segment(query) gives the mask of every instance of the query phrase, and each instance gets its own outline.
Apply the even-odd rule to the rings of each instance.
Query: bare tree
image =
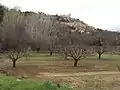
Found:
[[[90,52],[89,41],[88,41],[89,39],[87,38],[89,35],[85,33],[80,33],[76,31],[75,32],[71,32],[71,29],[68,27],[63,27],[63,29],[61,29],[58,35],[59,40],[58,44],[59,50],[60,51],[65,54],[69,55],[74,61],[74,67],[78,67],[77,66],[78,61],[86,57]]]
[[[86,46],[80,45],[72,45],[68,47],[67,50],[71,58],[72,57],[74,61],[74,67],[78,67],[77,66],[78,61],[86,57],[87,56],[89,51],[87,50],[89,49],[83,48]]]
[[[67,45],[66,46],[64,45],[65,46],[59,45],[56,47],[57,52],[62,56],[63,56],[65,60],[67,60],[69,55],[68,56]]]
[[[106,52],[105,48],[106,50],[106,47],[104,46],[95,46],[94,49],[97,53],[100,61],[101,59],[102,54]]]
[[[56,35],[57,37],[55,47],[56,45],[56,50],[60,55],[64,56],[65,61],[69,55],[67,49],[68,45],[71,43],[70,40],[70,36],[71,30],[70,32],[69,27],[63,24],[58,23],[57,27],[58,27],[56,31],[57,32]]]
[[[107,52],[108,51],[109,43],[108,45],[108,40],[107,36],[108,38],[108,33],[102,32],[104,31],[98,31],[100,32],[96,32],[92,33],[93,38],[91,39],[94,41],[92,41],[94,52],[98,54],[98,59],[100,60],[103,53]]]
[[[56,24],[54,20],[55,20],[54,17],[44,15],[40,15],[35,13],[36,14],[33,14],[26,16],[26,20],[28,24],[27,28],[26,28],[28,32],[29,32],[32,37],[34,43],[33,45],[37,48],[35,49],[39,52],[42,47],[47,46],[48,46],[48,50],[50,51],[50,55],[52,55],[52,53],[54,46],[54,41],[55,35],[54,33]],[[48,45],[45,45],[46,44]]]
[[[7,12],[5,12],[4,18],[3,16],[3,21],[1,25],[1,27],[4,31],[4,35],[3,36],[4,40],[4,44],[6,52],[7,52],[8,56],[12,61],[13,63],[13,67],[16,67],[16,61],[20,58],[24,56],[27,50],[28,45],[29,41],[28,36],[25,30],[25,27],[26,25],[24,21],[24,16],[21,14],[22,13],[15,10],[11,10]]]
[[[46,38],[48,46],[48,50],[50,54],[50,56],[52,56],[53,52],[55,49],[55,45],[57,38],[57,34],[58,30],[57,32],[58,28],[58,24],[56,20],[56,17],[52,16],[48,16],[46,19],[46,28],[45,26],[46,33],[44,38]]]
[[[25,15],[25,20],[27,24],[26,29],[27,33],[28,32],[32,39],[32,46],[31,44],[32,48],[35,48],[38,53],[40,50],[41,45],[40,47],[41,44],[41,34],[42,36],[41,31],[42,26],[41,28],[41,26],[45,24],[40,23],[40,16],[39,15],[35,13],[31,13],[30,15]]]
[[[89,45],[87,45],[82,42],[78,43],[80,44],[68,44],[66,48],[64,45],[61,45],[60,49],[63,54],[66,55],[66,53],[68,57],[69,55],[74,61],[74,67],[77,67],[78,61],[84,58],[88,55],[89,55],[91,50],[90,49]],[[66,56],[65,55],[65,57],[66,57]]]
[[[100,29],[101,31],[96,32],[92,33],[92,40],[93,44],[92,42],[94,51],[95,52],[98,54],[98,59],[100,60],[102,56],[102,54],[104,54],[106,52],[113,52],[113,50],[114,48],[112,47],[116,46],[112,44],[115,43],[115,39],[116,33],[114,32],[108,31],[104,31]]]
[[[101,38],[102,37],[98,37],[94,43],[94,47],[93,45],[94,51],[98,54],[99,58],[99,61],[101,59],[101,55],[105,52],[107,51],[105,50],[106,48],[104,45],[104,43]]]

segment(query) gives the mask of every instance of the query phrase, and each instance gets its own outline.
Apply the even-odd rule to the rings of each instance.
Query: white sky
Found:
[[[44,12],[50,14],[67,14],[71,13],[72,15],[72,17],[78,18],[88,24],[97,28],[100,28],[105,29],[119,27],[120,29],[120,0],[0,0],[0,3],[7,6],[13,8],[11,7],[17,6],[21,7],[22,10],[30,10]]]

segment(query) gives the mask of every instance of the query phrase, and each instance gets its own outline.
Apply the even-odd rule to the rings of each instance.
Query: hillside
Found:
[[[62,15],[60,16],[56,15],[58,21],[65,25],[68,25],[74,33],[74,31],[82,32],[80,33],[84,32],[88,32],[95,31],[95,27],[90,26],[84,22],[79,20],[80,19],[73,18],[72,19],[70,15]]]
[[[77,31],[82,33],[83,32],[91,32],[96,31],[96,28],[92,26],[90,26],[86,23],[84,21],[80,21],[80,19],[74,18],[72,18],[70,14],[66,15],[56,15],[58,14],[54,15],[48,15],[43,12],[38,12],[39,15],[42,16],[44,16],[44,18],[50,18],[54,19],[58,22],[62,24],[66,25],[71,28],[71,30],[72,32]],[[25,13],[29,13],[27,15],[31,13],[32,14],[37,14],[37,13],[31,12],[27,12],[29,11],[25,12]]]
[[[24,11],[26,12],[22,12],[26,14],[24,15],[29,15],[34,14],[35,15],[44,16],[44,18],[54,18],[55,19],[62,24],[66,25],[71,28],[71,30],[72,32],[77,31],[82,33],[83,32],[87,32],[96,31],[95,27],[90,26],[86,23],[88,22],[80,21],[80,19],[72,18],[70,14],[66,15],[56,15],[58,14],[54,15],[50,15],[46,14],[43,12],[38,12],[38,13],[30,11]],[[2,21],[3,12],[5,11],[5,7],[7,9],[6,7],[0,4],[0,21]],[[16,11],[20,11],[20,12],[22,11],[18,10]]]

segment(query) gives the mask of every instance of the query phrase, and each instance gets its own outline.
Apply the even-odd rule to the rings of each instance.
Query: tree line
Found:
[[[72,31],[71,27],[68,26],[60,22],[56,19],[56,15],[47,15],[43,13],[38,13],[26,11],[27,12],[21,12],[20,10],[12,9],[8,9],[3,6],[0,6],[0,52],[3,53],[7,54],[8,58],[12,60],[13,64],[13,67],[16,67],[16,61],[27,54],[28,52],[33,51],[38,51],[36,52],[43,51],[49,51],[51,57],[54,51],[55,52],[62,55],[63,55],[66,60],[69,56],[70,57],[74,60],[73,65],[76,67],[79,60],[83,59],[84,58],[89,55],[91,55],[97,53],[99,57],[98,57],[100,61],[102,54],[106,52],[115,53],[120,51],[120,33],[116,32],[106,31],[108,30],[102,30],[97,28],[94,32],[90,31],[89,33],[84,32]],[[90,28],[86,27],[80,29],[85,29],[86,32]]]

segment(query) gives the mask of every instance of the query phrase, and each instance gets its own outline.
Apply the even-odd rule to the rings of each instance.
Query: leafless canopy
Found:
[[[27,33],[26,32],[25,28],[26,24],[24,20],[24,15],[22,13],[15,10],[12,10],[5,12],[5,14],[3,18],[3,22],[1,24],[1,28],[4,32],[3,33],[3,38],[2,36],[4,44],[4,49],[7,53],[9,58],[13,61],[13,67],[15,67],[15,62],[24,55],[27,50],[29,42],[29,38]]]

